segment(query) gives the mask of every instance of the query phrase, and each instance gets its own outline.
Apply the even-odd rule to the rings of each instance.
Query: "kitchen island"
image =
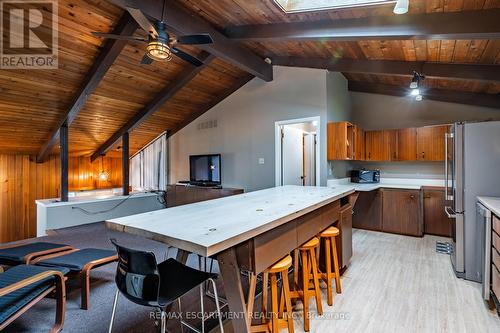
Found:
[[[135,215],[106,221],[108,228],[160,241],[179,249],[177,259],[182,262],[186,262],[188,253],[195,253],[206,257],[213,256],[218,260],[226,294],[230,309],[234,313],[233,324],[236,332],[248,332],[250,328],[250,318],[246,308],[240,277],[240,270],[248,270],[258,274],[338,220],[340,211],[341,201],[346,201],[347,197],[354,192],[354,187],[340,185],[334,188],[290,186],[277,187],[238,195]]]

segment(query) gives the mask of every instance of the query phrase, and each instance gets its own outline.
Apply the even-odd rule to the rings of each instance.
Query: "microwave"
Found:
[[[351,182],[358,183],[379,183],[380,181],[380,170],[352,170],[351,173]]]

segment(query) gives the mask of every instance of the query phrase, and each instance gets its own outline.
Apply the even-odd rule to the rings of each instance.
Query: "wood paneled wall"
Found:
[[[36,236],[36,207],[35,200],[58,197],[60,189],[60,160],[58,156],[52,156],[47,162],[40,164],[34,163],[34,157],[27,155],[0,155],[0,243],[29,238]],[[69,161],[69,183],[70,191],[86,190],[104,188],[121,187],[121,158],[104,158],[101,165],[101,158],[92,163],[88,157],[71,157]],[[111,175],[106,183],[98,180],[98,174],[103,168]]]

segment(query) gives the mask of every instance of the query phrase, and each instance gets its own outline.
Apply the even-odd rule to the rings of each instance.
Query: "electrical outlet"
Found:
[[[264,164],[265,160],[264,162],[264,158],[259,158],[258,161],[259,164]]]

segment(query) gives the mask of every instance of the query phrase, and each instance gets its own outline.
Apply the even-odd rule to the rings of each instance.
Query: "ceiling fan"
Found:
[[[180,36],[176,38],[171,38],[166,29],[166,25],[164,18],[166,1],[164,1],[162,11],[162,19],[153,23],[138,9],[126,7],[126,9],[139,25],[144,30],[148,33],[148,38],[133,36],[127,36],[96,32],[91,33],[98,37],[115,39],[141,41],[147,43],[146,53],[142,59],[140,64],[151,64],[153,60],[160,61],[170,61],[172,58],[172,54],[196,66],[201,66],[203,63],[198,59],[175,47],[176,44],[185,45],[193,45],[210,44],[214,42],[209,34],[203,34]]]

